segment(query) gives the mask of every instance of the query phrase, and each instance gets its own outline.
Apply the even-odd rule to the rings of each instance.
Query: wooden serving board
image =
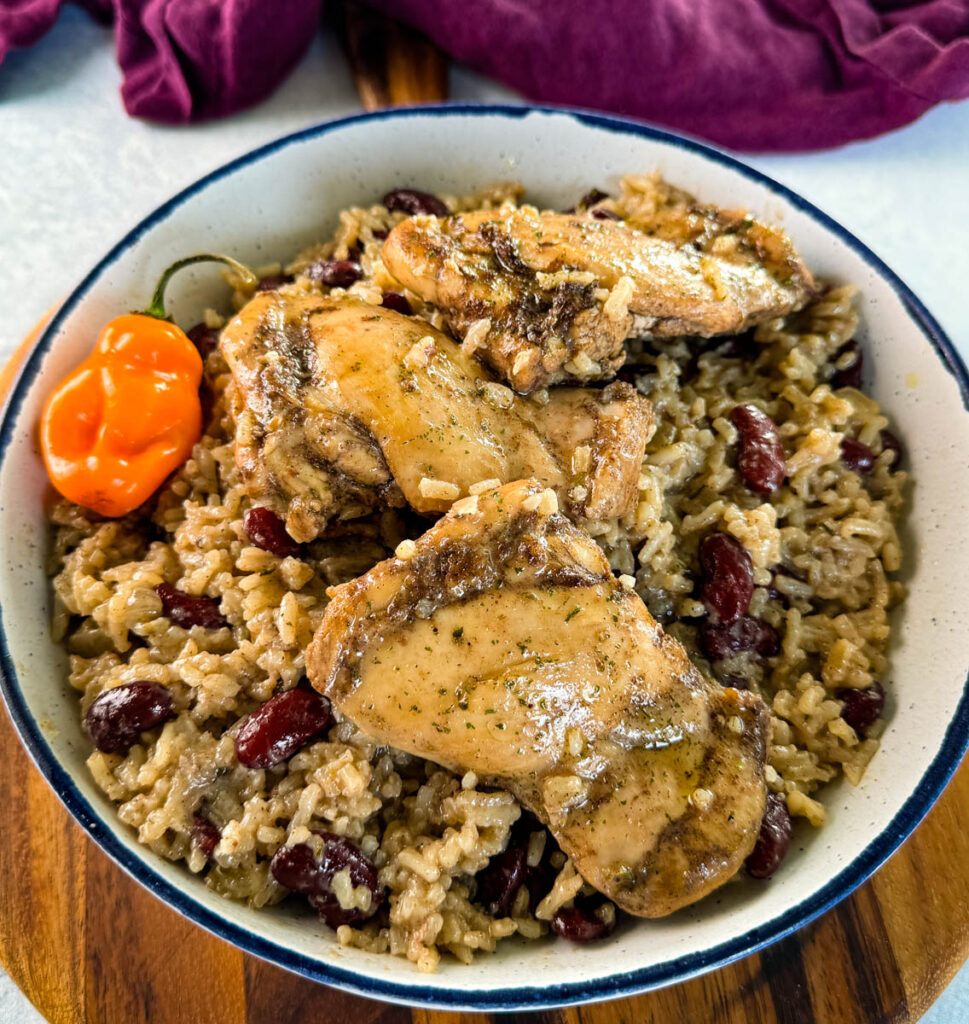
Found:
[[[815,923],[762,952],[690,982],[631,999],[534,1014],[489,1015],[413,1010],[363,999],[302,979],[233,948],[170,910],[110,862],[73,821],[22,749],[5,711],[0,713],[0,963],[51,1024],[410,1024],[484,1024],[491,1021],[572,1024],[902,1024],[918,1021],[969,955],[969,761],[965,762],[924,823],[872,880]],[[440,53],[409,30],[380,21],[348,4],[339,24],[362,98],[368,107],[444,99],[447,65]],[[30,337],[0,374],[1,398],[35,337]]]

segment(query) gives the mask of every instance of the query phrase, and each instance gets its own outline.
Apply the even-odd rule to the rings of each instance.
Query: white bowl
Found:
[[[78,286],[39,341],[10,397],[0,431],[0,648],[7,706],[32,757],[76,819],[107,854],[166,903],[233,944],[300,974],[361,993],[407,1003],[481,1009],[537,1008],[626,995],[685,979],[756,950],[803,925],[844,897],[888,857],[923,817],[961,759],[969,733],[966,630],[960,587],[969,577],[969,546],[960,509],[969,490],[969,379],[953,347],[915,297],[877,257],[823,213],[768,178],[705,146],[639,125],[594,115],[513,107],[448,107],[386,112],[321,125],[270,144],[218,170],[170,200],[121,240]],[[497,179],[520,178],[538,204],[567,207],[592,185],[610,188],[623,173],[657,169],[679,186],[726,207],[743,206],[787,228],[812,269],[827,280],[859,284],[866,362],[873,389],[906,443],[913,482],[908,523],[906,573],[910,594],[898,618],[889,683],[891,721],[862,786],[836,785],[824,793],[830,821],[821,833],[799,830],[786,868],[769,883],[735,885],[664,921],[629,921],[604,943],[580,947],[560,940],[505,945],[467,967],[445,960],[435,976],[420,975],[407,960],[341,948],[327,929],[294,906],[257,911],[211,894],[199,878],[141,848],[84,767],[90,744],[80,731],[77,699],[66,684],[66,656],[49,638],[49,583],[44,573],[46,476],[34,440],[40,405],[54,382],[87,355],[101,326],[121,311],[144,306],[159,272],[178,257],[201,251],[227,252],[253,265],[287,257],[304,244],[329,234],[340,208],[372,202],[393,186],[462,193]],[[225,289],[213,268],[181,274],[172,291],[176,321],[192,324],[205,305],[226,301]]]

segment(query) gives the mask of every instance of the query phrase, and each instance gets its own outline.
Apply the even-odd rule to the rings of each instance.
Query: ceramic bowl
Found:
[[[964,754],[969,721],[967,628],[959,592],[969,576],[969,548],[960,509],[969,490],[967,372],[936,323],[902,282],[867,248],[811,204],[743,164],[694,142],[632,123],[586,114],[524,108],[450,107],[387,112],[323,124],[263,147],[211,174],[167,202],[123,238],[81,282],[40,339],[9,399],[0,431],[0,647],[6,700],[18,730],[37,765],[83,828],[108,855],[161,899],[197,923],[248,951],[308,977],[370,996],[416,1004],[482,1009],[535,1008],[615,997],[683,980],[763,947],[811,920],[852,891],[896,849],[930,807]],[[122,311],[143,306],[159,271],[178,257],[199,251],[226,251],[253,265],[286,258],[301,246],[330,232],[341,207],[372,202],[393,186],[462,193],[497,179],[519,178],[537,204],[565,208],[590,187],[612,188],[621,174],[655,169],[676,184],[726,207],[743,206],[788,230],[811,268],[828,281],[857,283],[870,385],[906,442],[912,479],[905,574],[910,595],[897,618],[889,677],[890,723],[862,786],[834,785],[824,793],[830,821],[822,831],[799,829],[786,867],[769,884],[733,884],[698,905],[661,921],[627,920],[609,941],[584,947],[559,940],[506,944],[467,967],[445,959],[436,975],[420,975],[409,961],[339,947],[330,931],[295,905],[257,911],[210,894],[201,879],[141,848],[85,770],[89,744],[80,731],[77,699],[66,685],[66,655],[49,637],[50,589],[45,570],[47,481],[35,441],[39,409],[52,385],[87,354],[101,325]],[[226,302],[225,288],[215,269],[194,269],[179,276],[172,293],[176,321],[193,324],[205,305]]]

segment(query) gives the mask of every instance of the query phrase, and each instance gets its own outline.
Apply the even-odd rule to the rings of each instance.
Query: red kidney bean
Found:
[[[532,833],[546,830],[541,822],[529,811],[522,809],[521,815],[514,827],[508,846],[523,850],[523,880],[529,892],[529,905],[532,912],[551,890],[558,872],[551,864],[551,857],[559,848],[552,836],[546,832],[546,839],[541,857],[537,865],[528,865],[527,860],[527,848]],[[511,896],[515,894],[513,889]]]
[[[92,703],[85,714],[84,727],[97,749],[103,752],[127,754],[143,733],[168,720],[174,715],[171,693],[165,686],[151,681],[138,680],[103,691]]]
[[[579,201],[578,206],[582,206],[588,208],[610,197],[609,193],[603,191],[597,188],[591,188]]]
[[[581,943],[594,941],[607,937],[615,930],[618,915],[613,905],[611,913],[604,909],[612,906],[607,902],[600,902],[594,897],[584,898],[580,896],[575,899],[573,906],[560,908],[553,917],[550,923],[551,930],[556,934],[571,941]]]
[[[879,682],[875,681],[867,689],[853,688],[840,690],[837,695],[843,702],[841,717],[861,736],[865,736],[868,730],[883,713],[885,701],[885,690]]]
[[[196,811],[193,816],[193,821],[191,829],[191,841],[207,858],[211,858],[221,838],[221,832],[210,819],[203,813]]]
[[[476,875],[478,885],[477,898],[489,915],[500,917],[508,916],[513,900],[519,888],[525,881],[528,868],[525,847],[512,843],[502,852],[492,857],[486,867]]]
[[[304,842],[280,848],[272,858],[270,870],[276,880],[285,887],[305,896],[327,925],[333,928],[367,919],[379,909],[384,897],[374,865],[350,840],[325,831],[315,831],[324,841],[320,859],[316,858],[311,847]],[[333,875],[346,868],[354,887],[367,886],[372,894],[370,909],[365,912],[357,908],[343,909],[331,888]]]
[[[621,217],[613,211],[603,208],[596,208],[591,211],[592,218],[602,221],[620,221]]]
[[[430,214],[440,217],[446,217],[449,213],[448,208],[440,198],[433,194],[414,189],[401,188],[390,191],[383,198],[383,204],[388,210],[403,212],[410,215],[425,214]]]
[[[538,864],[534,866],[527,866],[525,881],[529,894],[529,909],[533,913],[541,901],[551,890],[559,871],[550,864],[550,852],[559,849],[550,834],[547,839],[544,853]]]
[[[736,358],[746,362],[751,362],[755,360],[762,350],[754,338],[754,333],[752,330],[732,337],[719,353],[724,358]]]
[[[786,475],[785,454],[776,425],[769,416],[754,405],[748,404],[735,406],[730,415],[730,421],[739,433],[738,471],[746,486],[757,493],[770,493],[780,486]]]
[[[848,468],[859,474],[869,474],[874,466],[875,457],[871,448],[862,442],[849,436],[845,436],[841,443],[841,452],[842,460]]]
[[[199,394],[203,424],[208,424],[211,419],[213,411],[215,407],[217,397],[215,392],[207,380],[203,378],[199,388]]]
[[[270,863],[270,870],[275,880],[291,891],[306,895],[314,893],[317,883],[320,867],[311,847],[304,842],[278,848]]]
[[[593,188],[580,198],[576,204],[571,207],[564,210],[563,213],[568,214],[573,214],[577,213],[580,206],[584,211],[588,209],[604,199],[609,198],[609,194],[597,188]]]
[[[882,447],[882,451],[890,451],[894,453],[892,458],[889,463],[889,470],[893,471],[901,466],[905,456],[905,449],[899,438],[891,431],[885,429],[880,432],[880,438]]]
[[[371,918],[379,909],[384,899],[384,894],[379,885],[377,872],[371,861],[363,855],[355,845],[337,836],[330,836],[326,844],[324,855],[326,866],[322,875],[328,879],[339,870],[348,869],[354,887],[365,885],[371,890],[371,904],[367,911],[358,908],[344,909],[335,895],[331,892],[324,890],[308,897],[310,904],[328,926],[334,929],[344,924],[350,924]]]
[[[699,559],[704,578],[701,593],[701,599],[711,615],[711,621],[726,623],[733,622],[748,611],[754,588],[753,569],[750,553],[733,537],[719,531],[706,536],[700,546]]]
[[[219,329],[208,326],[204,323],[198,323],[187,332],[188,339],[195,345],[203,360],[218,346]]]
[[[849,387],[860,389],[862,385],[863,353],[857,341],[850,341],[839,350],[833,359],[836,363],[844,356],[850,353],[852,357],[846,366],[833,372],[829,380],[830,386],[834,389]]]
[[[229,624],[220,611],[218,601],[205,596],[196,597],[185,593],[167,582],[157,585],[155,589],[162,602],[164,615],[174,624],[187,629],[197,625],[207,629],[219,629]]]
[[[722,686],[742,690],[749,690],[749,684],[746,678],[737,675],[729,674],[725,674],[719,677]]]
[[[776,871],[788,852],[792,829],[790,815],[784,800],[774,793],[768,793],[766,805],[759,836],[754,848],[746,862],[747,871],[753,878],[764,879],[771,877]]]
[[[405,315],[411,315],[412,309],[408,299],[403,294],[393,291],[388,291],[383,293],[381,305],[384,307]]]
[[[305,276],[314,281],[332,287],[348,288],[363,276],[363,270],[358,261],[348,260],[322,260],[314,262],[304,272]]]
[[[256,291],[260,292],[277,290],[280,287],[293,281],[293,276],[281,273],[266,276],[260,279],[256,286]]]
[[[638,378],[648,372],[648,368],[638,363],[627,363],[616,372],[616,379],[626,382],[636,387]]]
[[[282,520],[268,508],[257,506],[247,510],[243,517],[243,527],[247,537],[254,546],[267,551],[281,558],[294,557],[301,551],[300,545],[288,533]]]
[[[293,689],[274,696],[244,719],[235,739],[236,754],[240,763],[249,768],[268,768],[287,760],[327,729],[333,720],[330,701],[315,691],[300,689]]]
[[[219,329],[210,327],[203,323],[198,323],[187,332],[188,339],[194,344],[203,360],[218,346]],[[215,393],[208,381],[203,378],[199,388],[199,393],[202,410],[202,424],[209,423],[216,399]]]
[[[744,615],[735,621],[725,624],[717,624],[706,621],[699,627],[699,646],[710,660],[723,659],[742,652],[752,651],[763,657],[776,656],[780,650],[780,639],[776,631],[766,621],[748,615]]]

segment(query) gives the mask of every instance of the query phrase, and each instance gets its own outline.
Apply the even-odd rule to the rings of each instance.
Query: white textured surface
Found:
[[[265,105],[226,122],[173,130],[139,123],[124,116],[117,93],[119,77],[112,60],[108,33],[69,8],[55,31],[33,51],[11,56],[0,71],[0,250],[5,258],[0,283],[0,358],[4,358],[39,315],[68,290],[119,235],[170,194],[222,162],[280,134],[326,118],[357,110],[356,96],[334,44],[320,40],[294,75]],[[817,203],[871,245],[919,294],[964,352],[969,352],[969,328],[964,321],[965,282],[969,266],[964,226],[969,220],[965,170],[969,156],[969,105],[934,111],[917,124],[890,137],[827,154],[748,160]],[[963,975],[926,1018],[926,1024],[962,1024],[969,1013],[969,977]],[[38,1021],[6,978],[0,977],[0,1022]],[[508,93],[471,75],[456,74],[451,88],[454,99],[497,99]]]
[[[5,1024],[45,1024],[45,1020],[22,994],[9,977],[0,970],[0,1023]]]

